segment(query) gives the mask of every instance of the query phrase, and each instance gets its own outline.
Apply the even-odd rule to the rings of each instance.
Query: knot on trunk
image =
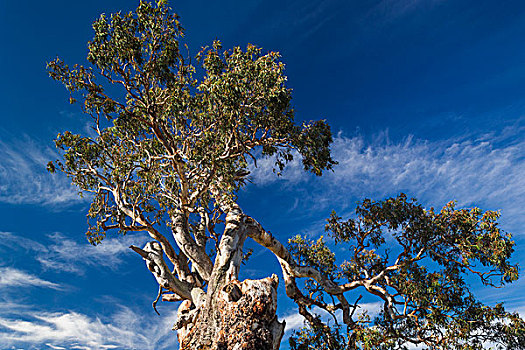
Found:
[[[229,302],[237,302],[242,296],[242,292],[240,287],[240,283],[237,281],[232,281],[232,282],[228,284],[223,288],[221,297],[225,300]]]
[[[198,349],[221,350],[237,349],[250,350],[269,350],[278,349],[284,330],[284,323],[278,322],[276,314],[277,306],[277,295],[276,290],[278,283],[278,277],[274,275],[260,280],[229,281],[217,294],[212,303],[204,303],[200,308],[209,308],[196,314],[195,322],[183,328],[184,336],[178,336],[182,349]],[[189,304],[184,307],[188,310]]]

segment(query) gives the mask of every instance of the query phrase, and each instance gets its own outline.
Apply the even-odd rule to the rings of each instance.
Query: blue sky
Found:
[[[340,165],[321,179],[302,173],[299,163],[292,163],[280,179],[271,175],[271,164],[262,160],[252,174],[253,183],[240,194],[241,207],[282,240],[300,232],[314,236],[322,232],[323,221],[334,208],[342,217],[351,213],[357,200],[366,197],[378,199],[404,191],[425,205],[439,207],[454,198],[460,205],[502,210],[502,228],[513,233],[517,245],[514,261],[525,267],[525,44],[525,5],[522,1],[410,0],[350,1],[346,0],[171,1],[171,5],[180,15],[192,53],[219,37],[226,47],[250,43],[281,52],[293,94],[297,121],[326,118],[335,134],[333,152]],[[0,1],[0,30],[3,34],[0,58],[0,316],[0,349],[160,349],[176,347],[175,335],[170,330],[175,318],[175,305],[159,305],[160,317],[150,307],[158,288],[141,260],[126,247],[147,242],[145,235],[111,236],[98,247],[91,247],[84,238],[86,201],[79,198],[63,176],[46,174],[45,163],[57,157],[52,141],[58,132],[68,129],[83,132],[87,121],[75,106],[69,106],[65,89],[46,76],[45,62],[59,56],[70,63],[84,63],[91,34],[91,23],[100,13],[134,9],[137,1]],[[525,314],[525,276],[515,283],[497,291],[476,287],[479,297],[490,305],[504,300],[508,308]],[[274,257],[254,245],[254,255],[242,275],[248,278],[263,277],[279,271]],[[281,293],[279,315],[288,319],[289,330],[300,325],[294,308]],[[366,300],[371,313],[378,309],[375,299]]]

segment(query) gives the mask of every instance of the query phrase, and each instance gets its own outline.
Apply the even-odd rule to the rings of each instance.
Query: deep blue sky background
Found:
[[[279,180],[269,173],[270,162],[263,162],[253,172],[253,183],[239,195],[243,208],[283,240],[297,233],[319,235],[331,208],[341,215],[350,215],[357,200],[367,196],[378,199],[404,191],[428,206],[439,207],[454,198],[460,205],[502,210],[502,228],[513,233],[517,244],[515,262],[525,264],[525,40],[525,5],[523,1],[407,0],[346,1],[342,0],[261,1],[209,1],[171,1],[186,30],[186,39],[193,53],[219,37],[225,48],[252,43],[281,53],[293,92],[297,121],[327,118],[336,136],[333,151],[340,163],[333,173],[318,179],[302,173],[295,162]],[[135,8],[137,1],[27,1],[0,1],[0,31],[2,35],[0,54],[0,161],[0,348],[161,349],[176,345],[174,334],[168,330],[174,322],[174,305],[160,305],[161,317],[156,316],[150,306],[158,287],[140,259],[127,249],[130,243],[140,245],[148,239],[143,236],[110,237],[99,247],[90,247],[84,239],[86,202],[79,199],[62,176],[46,174],[45,164],[56,157],[52,141],[58,132],[68,129],[85,131],[87,121],[75,106],[69,106],[65,89],[46,76],[45,63],[58,55],[69,63],[85,63],[87,41],[92,38],[91,22],[101,14]],[[504,301],[509,308],[525,315],[524,276],[514,284],[496,292],[477,287],[480,298],[490,304]],[[279,270],[274,257],[255,246],[255,254],[244,273],[244,277],[262,277]],[[300,325],[291,304],[281,296],[279,314],[287,319],[291,329]],[[370,313],[378,311],[375,299],[366,299]]]

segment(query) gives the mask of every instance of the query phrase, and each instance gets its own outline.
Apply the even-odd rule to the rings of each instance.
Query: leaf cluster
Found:
[[[245,182],[250,159],[256,164],[256,155],[275,157],[276,169],[280,172],[293,157],[295,149],[302,155],[304,168],[318,175],[335,164],[329,151],[332,138],[329,126],[323,121],[295,125],[290,90],[286,86],[284,67],[277,52],[263,53],[262,49],[250,44],[244,49],[223,50],[221,42],[215,41],[211,47],[204,47],[193,59],[183,41],[184,31],[176,14],[162,1],[157,5],[142,0],[135,11],[102,16],[93,23],[94,36],[88,45],[88,60],[91,66],[75,65],[71,67],[58,58],[47,65],[51,78],[63,83],[69,92],[71,103],[80,103],[83,111],[91,117],[94,136],[77,135],[67,131],[57,136],[56,146],[63,151],[63,159],[47,165],[50,170],[60,169],[70,176],[81,192],[90,192],[94,194],[89,216],[93,221],[89,235],[96,244],[108,228],[118,228],[123,231],[135,230],[137,218],[147,219],[153,224],[169,224],[168,216],[182,211],[188,217],[204,208],[212,218],[217,209],[216,200],[232,199]]]
[[[469,281],[476,276],[483,285],[498,287],[518,279],[518,267],[510,262],[514,244],[510,235],[500,229],[497,220],[500,213],[492,211],[483,212],[478,208],[456,209],[454,201],[449,203],[440,211],[425,210],[421,205],[402,194],[380,201],[365,200],[357,206],[355,218],[344,220],[333,211],[327,222],[326,229],[332,244],[321,241],[310,242],[298,236],[290,240],[290,249],[302,263],[316,267],[344,290],[352,290],[360,287],[384,301],[381,313],[373,320],[353,319],[346,322],[347,330],[344,344],[350,349],[360,346],[364,349],[402,349],[407,343],[419,344],[444,349],[480,349],[490,342],[518,349],[525,343],[525,327],[522,319],[509,313],[499,304],[493,307],[482,304],[471,294]],[[304,335],[321,333],[319,326],[309,325],[294,343],[309,344]],[[323,290],[317,282],[304,284],[306,292],[320,294]],[[339,256],[337,265],[335,255],[328,246],[346,246],[346,252]],[[341,335],[341,328],[337,323],[331,331]],[[341,309],[341,304],[335,304],[330,309]]]

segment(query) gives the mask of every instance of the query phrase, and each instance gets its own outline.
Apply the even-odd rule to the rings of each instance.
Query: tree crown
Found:
[[[100,241],[108,221],[121,226],[122,211],[107,194],[117,188],[121,198],[138,213],[147,214],[153,222],[161,222],[164,213],[179,211],[194,213],[203,207],[212,212],[216,196],[232,197],[245,182],[249,160],[256,162],[256,156],[274,156],[277,171],[281,171],[296,151],[301,155],[304,168],[318,175],[335,164],[328,151],[332,138],[329,126],[323,120],[296,126],[291,105],[291,90],[285,86],[284,64],[279,61],[279,54],[274,52],[263,54],[261,49],[250,44],[243,50],[239,47],[224,51],[219,40],[201,50],[193,60],[186,56],[182,41],[184,33],[178,19],[162,1],[156,6],[142,1],[135,12],[113,14],[109,19],[104,14],[92,25],[96,35],[89,43],[88,60],[94,67],[76,65],[71,68],[58,58],[48,64],[51,77],[62,82],[71,93],[70,102],[80,101],[84,112],[93,118],[96,135],[92,137],[65,132],[57,137],[56,146],[64,151],[64,161],[56,163],[82,191],[95,193],[89,216],[95,220],[89,235],[94,244]]]
[[[99,244],[109,230],[145,232],[155,240],[142,248],[130,247],[144,258],[159,285],[159,296],[168,301],[184,301],[176,327],[180,331],[204,321],[207,326],[185,334],[181,346],[195,346],[195,335],[218,330],[216,314],[211,311],[220,308],[222,298],[238,301],[243,288],[249,288],[237,282],[245,239],[250,238],[273,253],[281,265],[286,292],[310,325],[291,339],[291,349],[372,349],[403,348],[407,342],[445,349],[481,349],[488,340],[513,348],[525,348],[525,325],[518,316],[506,312],[502,306],[488,307],[476,300],[469,289],[466,275],[478,276],[484,285],[498,286],[518,279],[518,268],[510,262],[514,241],[497,226],[498,212],[456,209],[453,201],[440,211],[428,210],[404,195],[379,201],[364,200],[356,209],[355,217],[345,221],[334,212],[327,221],[326,232],[331,241],[294,236],[286,247],[239,207],[235,197],[246,181],[251,162],[255,167],[258,157],[275,157],[275,170],[278,174],[295,155],[300,156],[305,170],[320,175],[337,164],[330,155],[331,131],[325,120],[296,125],[283,65],[277,52],[265,53],[253,44],[224,51],[218,40],[191,58],[178,17],[172,13],[164,0],[154,4],[141,1],[135,12],[102,15],[93,25],[94,37],[89,43],[88,66],[69,66],[58,58],[48,64],[49,76],[67,86],[71,103],[80,103],[82,109],[92,120],[93,131],[89,136],[64,131],[55,141],[64,159],[48,163],[48,170],[61,169],[82,192],[91,194],[88,237],[92,244]],[[374,320],[356,314],[361,296],[357,291],[375,295],[382,303],[382,312]],[[314,312],[314,307],[333,315],[333,328]],[[342,257],[333,252],[334,245],[345,245],[347,254]],[[275,290],[275,278],[265,281],[270,296]],[[272,323],[277,335],[283,327]],[[346,299],[356,296],[354,305]]]

